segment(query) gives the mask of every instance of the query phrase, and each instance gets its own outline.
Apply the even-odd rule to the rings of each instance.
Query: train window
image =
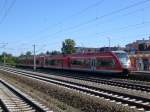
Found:
[[[129,59],[128,55],[126,54],[128,53],[116,53],[116,54],[120,60],[122,64],[127,64],[127,63]]]
[[[55,65],[55,60],[48,60],[46,61],[47,65]]]
[[[48,63],[50,65],[56,65],[56,61],[54,60],[49,60]]]
[[[73,65],[82,65],[82,61],[80,60],[72,60],[71,63]]]
[[[48,60],[45,60],[45,64],[48,65]]]
[[[57,65],[62,65],[63,64],[63,60],[58,60],[56,61]]]
[[[99,67],[112,67],[116,64],[115,63],[113,59],[100,59],[96,60],[96,66]]]
[[[46,62],[46,65],[62,65],[63,64],[62,60],[46,60],[45,64]]]
[[[75,59],[77,60],[72,60],[71,63],[73,65],[90,65],[90,60],[88,59]]]
[[[89,65],[90,67],[90,59],[85,59],[87,60],[84,60],[83,64],[85,65]]]
[[[39,64],[39,60],[36,60],[36,64],[38,65]]]
[[[32,60],[31,59],[30,64],[34,64],[34,60]]]

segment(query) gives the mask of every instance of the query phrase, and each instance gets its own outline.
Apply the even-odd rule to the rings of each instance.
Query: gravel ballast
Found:
[[[56,99],[62,102],[67,105],[71,106],[80,110],[80,111],[91,112],[138,112],[138,110],[129,108],[128,106],[124,106],[121,104],[116,104],[116,102],[107,100],[103,98],[99,98],[85,94],[82,93],[78,91],[78,92],[74,90],[68,89],[64,87],[53,84],[48,83],[43,81],[41,81],[34,79],[29,78],[25,76],[16,75],[11,73],[6,73],[8,72],[1,71],[0,77],[4,77],[10,80],[10,79],[17,80],[15,81],[24,85],[21,85],[25,87],[26,85],[31,87],[33,91],[38,91],[42,93],[46,96],[49,97],[49,96],[54,99]]]

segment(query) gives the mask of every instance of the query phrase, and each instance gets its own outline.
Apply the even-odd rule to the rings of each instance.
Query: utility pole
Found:
[[[4,60],[3,59],[4,66],[6,63],[6,59],[5,61],[6,57],[5,52],[3,53],[4,57],[3,56]]]
[[[110,40],[111,42],[110,37],[107,37],[109,44],[109,50],[111,50],[110,45]]]
[[[33,68],[35,72],[36,70],[36,53],[35,49],[36,45],[35,44],[33,45],[34,49],[34,68]]]
[[[5,48],[8,43],[0,43],[2,46],[3,49],[4,47],[3,59],[3,63],[5,66],[6,62],[6,57]]]

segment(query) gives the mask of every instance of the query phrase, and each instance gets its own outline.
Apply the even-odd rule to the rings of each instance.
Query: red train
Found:
[[[109,52],[91,53],[77,54],[67,55],[63,55],[45,56],[36,56],[36,67],[45,68],[61,69],[68,70],[86,71],[91,72],[110,73],[120,73],[124,75],[126,75],[129,73],[130,69],[130,60],[126,52],[122,51],[109,51]],[[18,62],[18,66],[24,66],[33,67],[33,57],[22,57],[24,58],[20,58]]]

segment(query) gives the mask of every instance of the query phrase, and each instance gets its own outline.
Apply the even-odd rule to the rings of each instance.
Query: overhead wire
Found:
[[[79,16],[81,14],[82,14],[88,10],[93,8],[102,4],[105,0],[100,0],[96,2],[95,3],[90,5],[85,8],[84,8],[81,10],[65,18],[63,21],[67,21],[68,20],[72,17]],[[48,27],[44,29],[38,32],[38,33],[42,33],[42,32],[47,30],[50,28]],[[60,22],[58,22],[54,24],[50,27],[54,26],[54,27],[60,24]],[[56,32],[54,33],[60,33],[58,32],[60,31]],[[61,21],[61,23],[62,23],[62,22]],[[30,40],[31,40],[31,39],[30,38]]]
[[[121,12],[128,9],[138,6],[145,3],[149,2],[150,0],[143,0],[145,1],[141,1],[130,5],[119,9],[111,12],[103,15],[89,20],[83,23],[81,23],[77,25],[69,27],[60,31],[55,32],[51,35],[48,36],[51,36],[55,34],[57,34],[63,32],[67,30],[70,30],[75,29],[79,27],[93,22],[104,18],[110,16]]]
[[[96,7],[100,5],[105,1],[103,0],[101,0],[95,3],[90,5],[76,13],[71,15],[65,19],[65,21],[73,17],[80,15],[84,13],[88,10],[92,8]]]
[[[147,21],[143,22],[142,20],[142,22],[134,24],[128,25],[115,29],[115,30],[119,31],[118,30],[122,31],[130,28],[134,28],[138,27],[139,29],[140,26],[145,24],[146,22]],[[121,16],[125,16],[130,15],[134,13],[134,15],[136,11],[137,12],[141,11],[141,7],[140,9],[137,9],[133,11],[123,14],[119,15]],[[63,31],[60,31],[56,32],[56,34],[60,32],[61,32]],[[146,8],[150,8],[148,7],[144,7],[144,9]],[[118,15],[117,17],[119,18]],[[111,21],[110,19],[109,22]],[[147,23],[149,23],[148,21]],[[98,34],[97,32],[96,34]],[[143,9],[143,8],[142,7],[142,9]],[[114,29],[113,28],[113,30],[114,30]],[[108,32],[107,31],[107,33],[108,33]],[[100,33],[99,32],[99,34],[100,34]],[[106,36],[106,33],[105,34]]]
[[[111,12],[103,15],[89,20],[83,23],[77,24],[79,25],[72,26],[62,30],[57,31],[47,36],[52,36],[59,33],[63,32],[67,30],[72,30],[81,26],[94,22],[108,16],[110,16],[114,14],[120,13],[122,11],[126,10],[130,8],[135,7],[139,5],[143,4],[150,1],[150,0],[145,0],[143,1],[137,2],[133,4],[127,6],[119,9]],[[84,9],[88,9],[95,6],[96,4],[96,3],[92,5]],[[100,3],[98,4],[102,3],[103,0],[98,2]],[[83,9],[81,12],[84,11]]]
[[[109,19],[108,19],[104,21],[99,21],[101,22],[100,25],[105,24],[107,21],[107,23],[117,20],[118,18],[128,16],[136,13],[137,12],[142,11],[143,8],[139,8],[141,9],[137,9],[133,11],[127,13],[117,16],[117,18],[111,19],[113,18]],[[80,28],[76,30],[72,30],[72,32],[76,32],[82,29]],[[149,6],[145,7],[144,8],[144,9],[149,8],[150,8]],[[143,19],[142,21],[144,21]],[[98,22],[97,24],[99,24]],[[141,24],[141,23],[140,22],[140,24]],[[91,28],[91,27],[90,26],[90,28]]]
[[[68,16],[69,17],[66,17],[62,20],[61,21],[56,23],[52,25],[47,27],[48,28],[45,28],[40,31],[38,31],[38,34],[48,30],[53,27],[55,27],[59,25],[64,23],[64,21],[66,21],[74,17],[76,17],[84,13],[88,10],[98,6],[102,4],[105,0],[99,0],[99,1],[94,3],[90,5],[85,8],[84,8],[81,10],[73,14]],[[37,33],[36,32],[36,34],[37,34]]]
[[[143,25],[148,24],[150,24],[150,21],[146,21],[142,22],[130,25],[127,25],[119,28],[113,29],[108,30],[107,32],[109,32],[110,30],[113,31],[117,31],[118,34],[120,31],[128,30],[126,29],[133,28],[137,28],[135,29],[139,28],[143,28]],[[104,33],[102,34],[106,34],[106,32]],[[96,34],[100,34],[102,33],[98,33]],[[118,33],[118,31],[119,31],[119,32]]]
[[[4,14],[0,20],[0,24],[2,24],[5,19],[8,15],[8,14],[13,7],[16,1],[17,0],[13,0],[8,8],[5,12]]]
[[[1,7],[0,10],[0,14],[2,14],[2,13],[5,8],[7,4],[7,0],[4,0],[4,2]]]
[[[150,2],[150,0],[146,0],[144,1],[138,2],[131,5],[127,6],[123,8],[121,8],[117,10],[111,12],[98,17],[94,18],[83,23],[78,24],[78,25],[67,28],[66,30],[70,30],[81,26],[84,25],[88,24],[92,22],[96,21],[105,17],[111,16],[111,15],[119,13],[130,8],[132,8],[138,5],[145,4],[143,3]]]
[[[116,10],[110,12],[98,17],[96,17],[85,22],[77,24],[77,25],[69,27],[63,30],[60,30],[49,35],[50,36],[52,36],[59,33],[66,31],[72,30],[82,26],[85,25],[89,24],[96,21],[104,18],[110,16],[121,12],[127,10],[131,8],[136,7],[140,5],[144,4],[148,2],[150,2],[150,0],[145,0],[143,1],[137,2],[133,4],[127,6]]]

